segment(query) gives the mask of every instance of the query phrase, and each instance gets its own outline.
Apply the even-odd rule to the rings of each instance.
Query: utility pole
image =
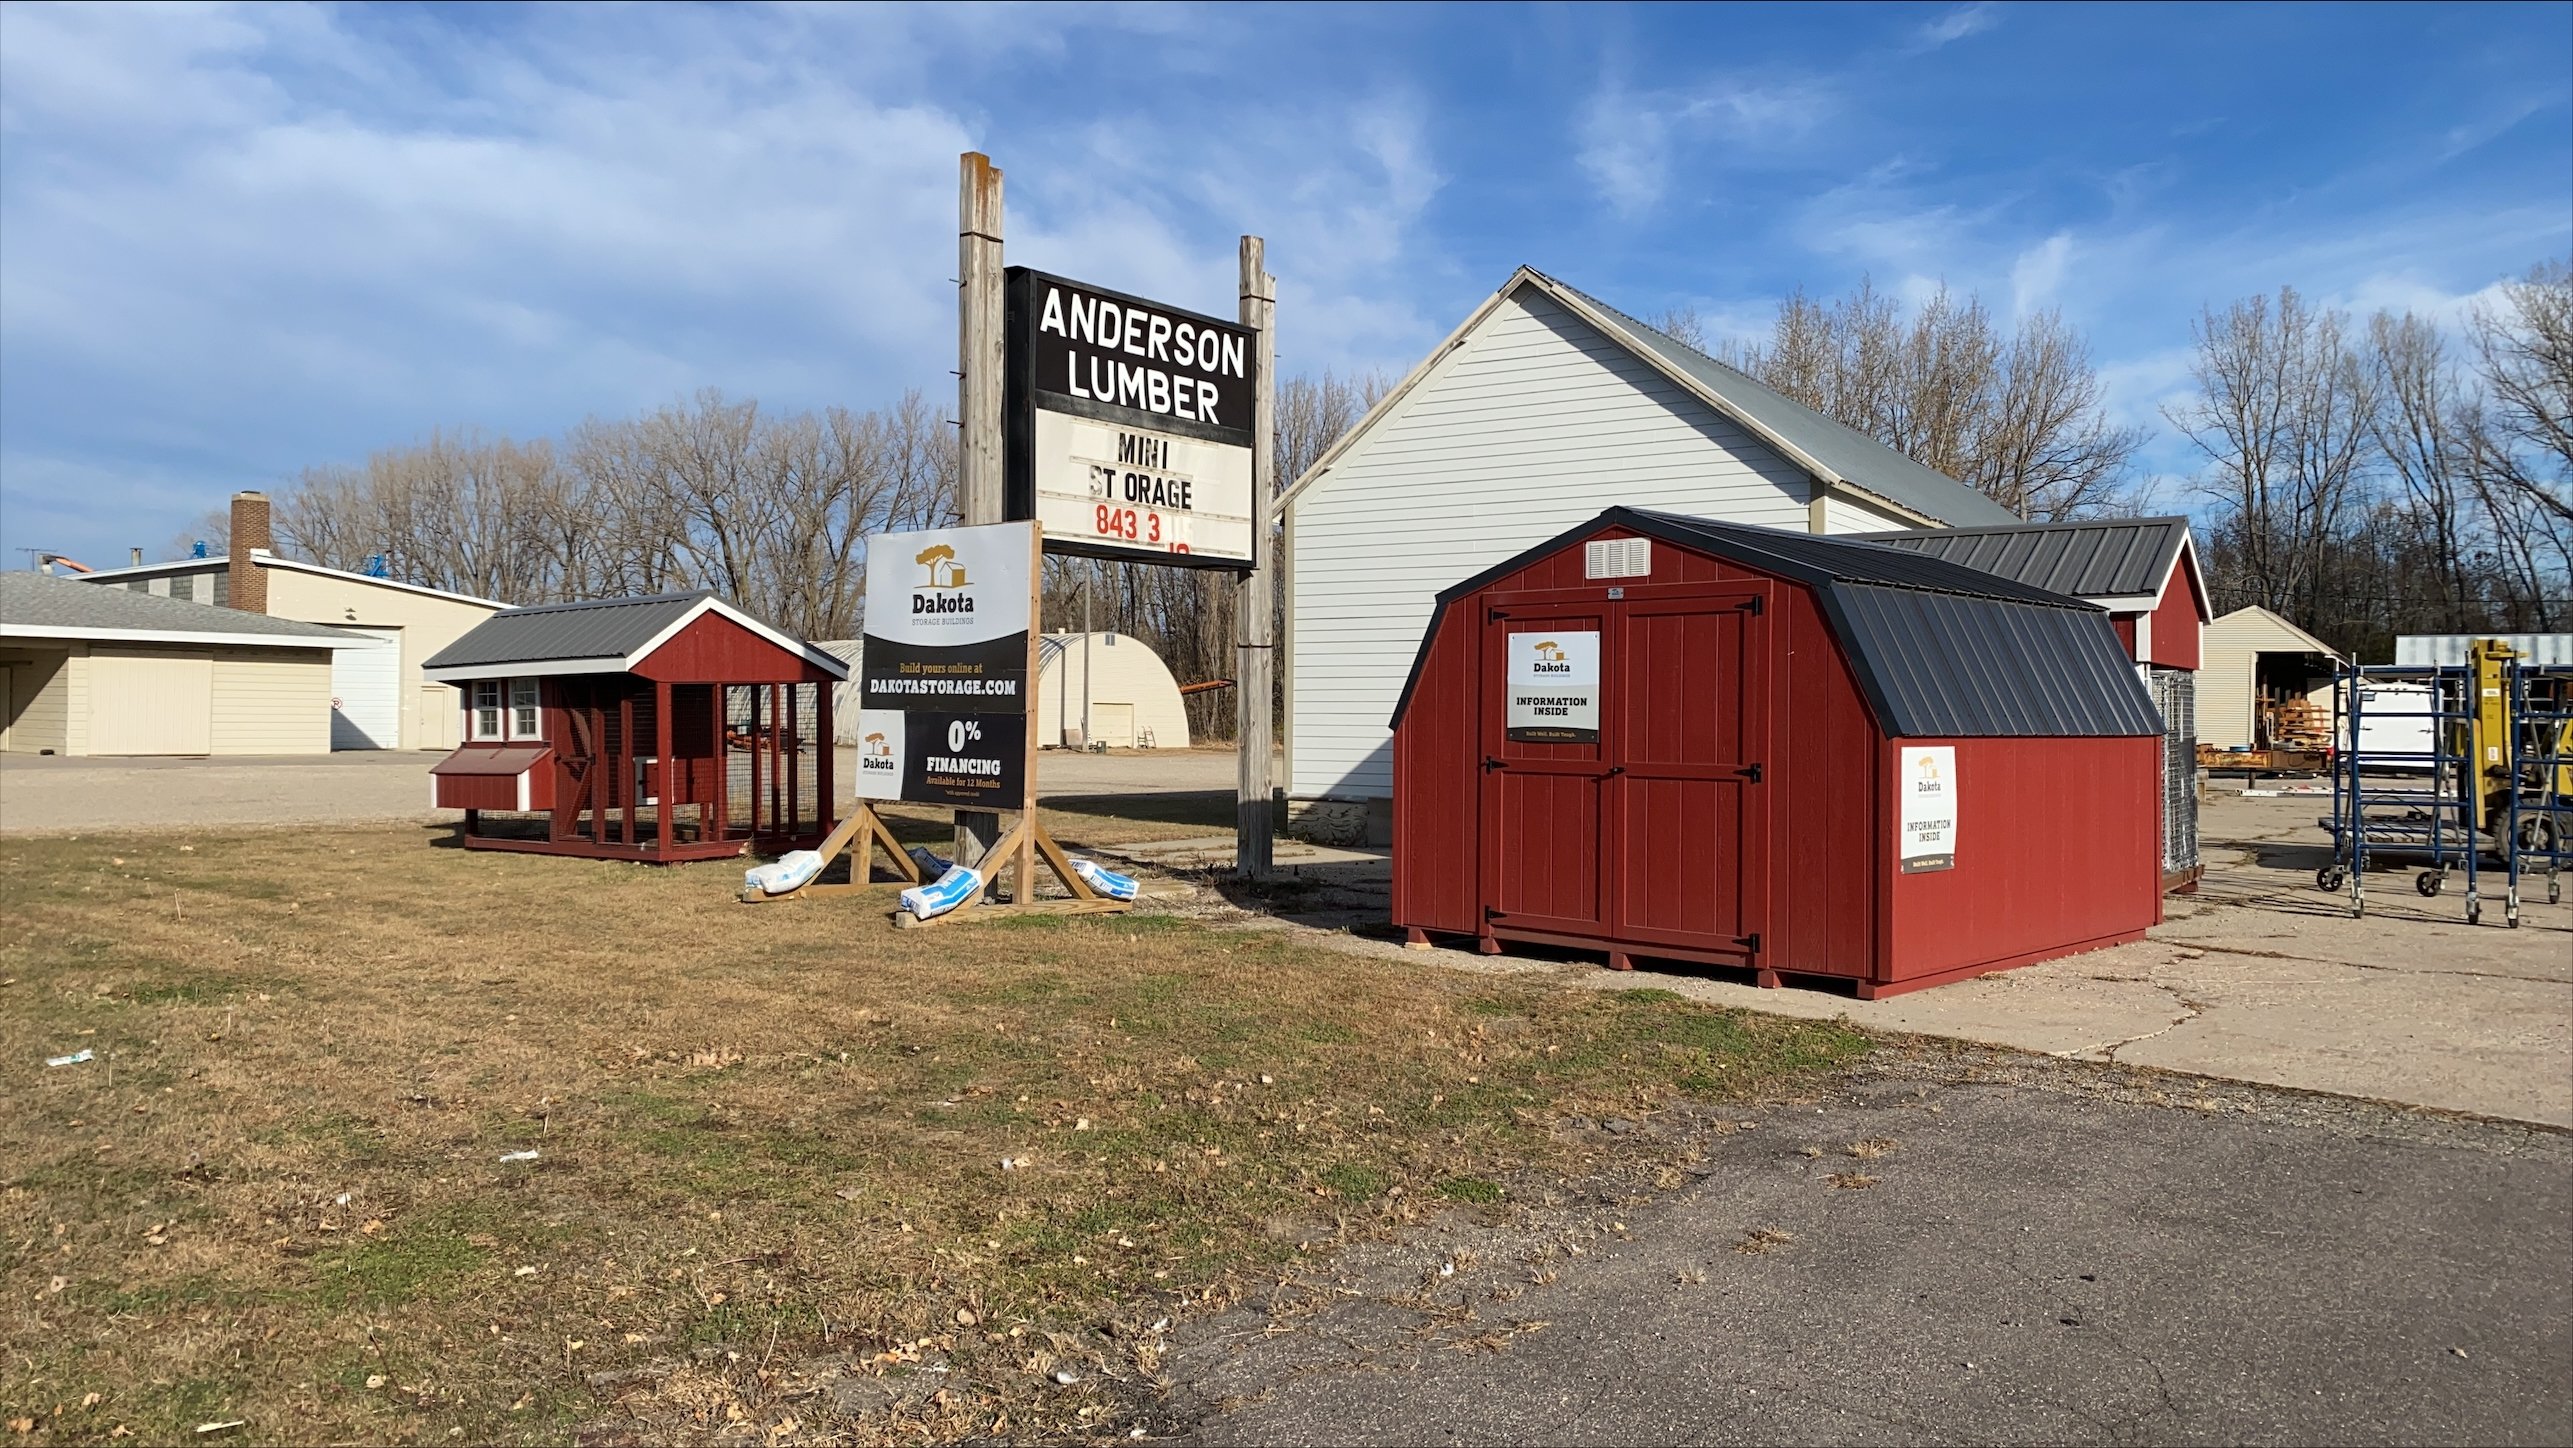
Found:
[[[1274,874],[1273,840],[1275,831],[1273,762],[1275,585],[1278,573],[1270,530],[1274,488],[1274,335],[1275,279],[1264,270],[1264,238],[1244,235],[1240,244],[1240,321],[1255,330],[1256,386],[1253,409],[1252,510],[1255,568],[1240,578],[1236,588],[1238,741],[1236,874],[1247,880],[1266,880]]]
[[[965,152],[960,158],[960,357],[960,504],[963,523],[969,526],[1004,522],[1003,401],[1004,369],[1003,175],[982,152]],[[1000,837],[999,815],[990,811],[958,811],[954,852],[959,863],[978,866]]]

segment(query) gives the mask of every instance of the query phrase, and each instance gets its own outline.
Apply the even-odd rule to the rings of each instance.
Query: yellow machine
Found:
[[[2464,752],[2471,760],[2476,787],[2470,791],[2476,829],[2489,833],[2498,828],[2497,816],[2508,812],[2512,793],[2520,794],[2522,808],[2545,811],[2573,804],[2573,719],[2522,721],[2515,717],[2509,665],[2520,655],[2501,639],[2476,639],[2469,644],[2468,661],[2473,700]],[[2514,763],[2529,756],[2541,761],[2533,767]]]

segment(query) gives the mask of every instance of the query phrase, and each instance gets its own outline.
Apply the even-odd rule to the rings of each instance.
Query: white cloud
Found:
[[[1988,3],[1976,3],[1959,7],[1921,26],[1914,32],[1911,48],[1917,52],[1937,49],[1992,28],[2000,22],[1996,5]]]
[[[1084,125],[1007,129],[944,98],[974,92],[958,67],[1057,57],[1078,30],[1111,30],[1119,54],[1169,39],[1175,23],[1163,10],[514,11],[488,29],[403,11],[262,8],[150,12],[10,7],[0,68],[0,351],[9,372],[0,528],[63,531],[47,547],[130,530],[135,508],[170,509],[169,480],[200,480],[148,543],[237,487],[453,425],[549,434],[593,413],[629,413],[710,384],[785,406],[875,405],[914,385],[938,394],[953,385],[956,153],[989,148],[1010,174],[1010,258],[1230,315],[1238,232],[1264,231],[1290,297],[1281,330],[1305,366],[1403,360],[1436,330],[1390,285],[1443,181],[1422,107],[1402,93],[1295,90],[1292,103],[1220,96],[1224,125],[1174,125],[1160,95],[1118,87],[1074,96]],[[83,459],[101,482],[67,488],[64,459]]]
[[[1611,78],[1592,93],[1575,120],[1576,159],[1593,186],[1616,214],[1632,219],[1650,212],[1664,200],[1683,152],[1717,149],[1721,166],[1733,167],[1765,163],[1808,137],[1838,109],[1833,89],[1818,82],[1773,78],[1757,81],[1717,76],[1687,88],[1636,92]]]
[[[2024,317],[2049,305],[2063,284],[2074,249],[2073,238],[2069,232],[2058,231],[2036,246],[2023,250],[2013,264],[2010,275],[2012,315]]]

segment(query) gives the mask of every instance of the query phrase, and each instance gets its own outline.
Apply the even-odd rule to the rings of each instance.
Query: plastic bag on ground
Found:
[[[924,882],[934,881],[952,866],[953,861],[938,855],[921,845],[909,846],[906,853],[918,869]]]
[[[803,850],[791,852],[773,863],[748,869],[745,873],[745,888],[757,890],[772,895],[790,892],[810,882],[820,871],[824,863],[823,858],[817,851]]]
[[[927,884],[902,890],[899,898],[901,907],[919,919],[926,920],[950,911],[979,894],[985,882],[981,871],[962,865],[952,865]]]
[[[1085,858],[1075,857],[1071,862],[1074,871],[1091,889],[1104,896],[1120,900],[1133,900],[1139,892],[1139,882],[1133,877],[1108,870]]]

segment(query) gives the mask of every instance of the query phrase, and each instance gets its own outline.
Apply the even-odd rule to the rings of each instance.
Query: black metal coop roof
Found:
[[[505,610],[489,618],[423,663],[426,669],[511,665],[623,657],[648,643],[711,594],[700,592],[534,606]]]

